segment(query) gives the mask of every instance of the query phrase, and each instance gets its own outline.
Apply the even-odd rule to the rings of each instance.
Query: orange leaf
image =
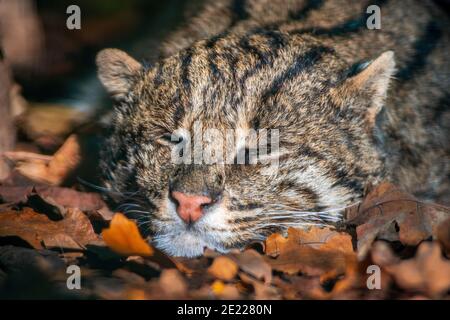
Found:
[[[214,294],[219,295],[223,292],[225,286],[223,282],[219,280],[215,280],[211,286],[211,288]]]
[[[288,229],[288,235],[286,238],[279,234],[273,234],[267,238],[265,243],[266,255],[271,257],[267,260],[273,269],[290,274],[294,274],[301,272],[312,276],[319,275],[333,271],[336,274],[345,273],[349,261],[351,261],[355,254],[352,245],[351,236],[345,233],[334,231],[328,228],[321,229],[314,227],[307,230],[303,230],[291,228]]]
[[[208,272],[216,278],[222,280],[226,281],[230,281],[237,275],[238,269],[238,265],[231,259],[225,256],[220,256],[216,258],[215,258],[212,264],[208,269]]]
[[[114,216],[110,224],[110,227],[102,232],[102,235],[105,242],[112,250],[124,256],[142,256],[146,257],[153,256],[154,250],[142,237],[135,222],[126,218],[123,214],[117,212]]]

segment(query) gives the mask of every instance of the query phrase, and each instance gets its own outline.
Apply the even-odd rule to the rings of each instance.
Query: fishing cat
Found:
[[[174,256],[198,256],[207,247],[221,251],[242,247],[251,240],[262,239],[272,232],[284,230],[290,226],[322,225],[339,221],[341,208],[359,201],[367,185],[388,179],[422,198],[438,199],[449,192],[450,153],[448,140],[450,123],[449,103],[450,71],[448,60],[450,42],[448,17],[431,2],[418,1],[302,0],[210,0],[195,5],[182,28],[174,32],[161,46],[161,58],[151,66],[140,63],[119,49],[104,49],[97,56],[99,78],[116,103],[109,139],[101,156],[106,188],[125,203],[124,210],[139,215],[138,222],[150,231],[157,247]],[[271,146],[271,139],[256,135],[252,139],[264,140],[269,150],[265,156],[278,157],[277,167],[264,162],[250,163],[249,139],[224,153],[231,157],[245,153],[244,163],[174,163],[173,149],[187,136],[176,132],[193,133],[195,124],[217,129],[221,134],[230,129],[238,129],[244,133],[262,129],[278,133],[277,148]],[[367,29],[367,7],[373,4],[381,8],[381,29]],[[203,146],[220,143],[212,139],[204,139]]]

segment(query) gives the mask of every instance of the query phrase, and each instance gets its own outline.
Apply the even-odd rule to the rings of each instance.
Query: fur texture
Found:
[[[173,34],[161,48],[161,59],[147,68],[117,49],[107,49],[98,54],[99,78],[117,102],[110,137],[102,155],[105,183],[110,193],[123,202],[125,211],[136,214],[143,228],[150,231],[157,246],[176,257],[200,255],[205,247],[226,251],[292,226],[322,225],[339,221],[340,208],[359,201],[367,185],[388,179],[414,193],[435,199],[449,192],[449,70],[448,58],[449,46],[448,19],[431,4],[424,4],[420,1],[378,1],[382,15],[382,30],[367,30],[366,25],[366,9],[369,4],[364,1],[270,0],[226,1],[205,1],[188,20],[187,24]],[[166,137],[180,129],[193,134],[195,123],[224,132],[228,130],[275,129],[279,131],[279,164],[276,169],[264,164],[174,164],[171,160],[173,145]],[[199,221],[187,226],[176,214],[174,201],[169,197],[169,190],[213,195],[215,200]],[[232,150],[223,150],[226,155],[233,157]]]

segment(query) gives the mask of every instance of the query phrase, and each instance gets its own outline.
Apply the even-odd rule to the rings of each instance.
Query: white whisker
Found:
[[[126,213],[139,213],[143,214],[150,215],[150,212],[149,211],[137,210],[133,210],[135,209],[126,211]]]

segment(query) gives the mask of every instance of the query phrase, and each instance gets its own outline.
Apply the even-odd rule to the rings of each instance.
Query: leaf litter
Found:
[[[311,227],[304,229],[289,228],[285,234],[273,233],[264,242],[250,244],[246,249],[220,253],[206,249],[203,256],[191,259],[170,257],[151,245],[151,240],[143,237],[134,221],[119,212],[114,213],[99,193],[85,191],[77,185],[69,186],[63,182],[80,162],[78,138],[72,134],[53,156],[15,152],[6,155],[16,166],[14,179],[0,185],[0,297],[90,299],[418,299],[450,299],[450,208],[432,203],[424,203],[390,183],[382,183],[369,192],[360,203],[347,209],[345,213],[345,224],[333,227]],[[72,263],[80,266],[83,277],[83,288],[75,291],[67,290],[65,268]],[[370,290],[367,285],[370,274],[367,270],[372,264],[380,267],[381,289]],[[68,156],[74,161],[68,163],[60,160]],[[16,180],[20,175],[28,179]],[[26,181],[18,185],[14,181]]]

